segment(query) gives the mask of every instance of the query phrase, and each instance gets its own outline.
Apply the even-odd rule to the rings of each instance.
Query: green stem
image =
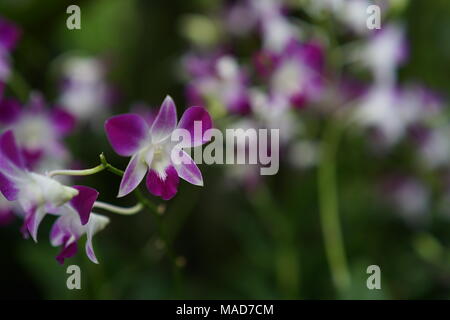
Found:
[[[325,248],[334,286],[341,297],[344,297],[350,287],[351,281],[347,263],[339,217],[336,172],[336,154],[342,130],[341,126],[331,119],[326,128],[324,133],[320,165],[318,169],[318,181],[321,223]]]

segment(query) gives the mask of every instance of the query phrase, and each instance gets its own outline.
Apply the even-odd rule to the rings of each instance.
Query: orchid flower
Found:
[[[322,77],[324,62],[324,58],[322,48],[314,43],[307,43],[303,44],[293,41],[287,46],[285,50],[280,56],[270,81],[270,86],[272,94],[277,95],[282,95],[288,98],[293,105],[301,108],[306,102],[317,99],[322,91],[324,85]]]
[[[48,164],[49,162],[53,163],[58,162],[58,168],[61,162],[66,162],[70,158],[67,150],[61,140],[74,128],[75,120],[72,115],[60,108],[54,108],[50,111],[45,108],[46,103],[43,98],[39,93],[33,93],[26,108],[22,108],[19,102],[13,99],[5,99],[0,100],[0,123],[4,128],[13,130],[16,138],[23,154],[26,166],[31,169],[39,169],[40,165],[45,162],[47,170],[51,169]]]
[[[98,261],[94,252],[92,243],[92,239],[95,234],[105,228],[109,222],[109,218],[91,212],[94,203],[98,196],[98,192],[91,188],[78,186],[79,194],[73,198],[70,202],[58,208],[56,214],[60,215],[53,225],[50,235],[50,241],[53,246],[62,246],[62,249],[56,258],[59,263],[63,264],[65,259],[74,256],[77,251],[77,241],[86,233],[87,239],[85,246],[86,254],[91,261],[98,264]]]
[[[179,177],[195,185],[203,186],[203,181],[201,172],[195,163],[185,151],[179,150],[186,161],[179,163],[172,162],[171,153],[177,145],[171,141],[171,136],[175,129],[179,128],[188,130],[191,134],[192,139],[190,147],[199,146],[206,142],[203,138],[203,132],[212,127],[212,121],[208,112],[200,107],[191,107],[186,110],[177,125],[177,116],[176,107],[171,97],[167,96],[163,102],[158,114],[150,127],[139,114],[126,114],[115,116],[106,121],[105,128],[109,141],[116,152],[122,156],[132,156],[126,169],[120,185],[118,197],[122,197],[133,191],[140,184],[147,172],[146,185],[149,192],[166,200],[171,199],[177,192]],[[197,120],[202,123],[202,134],[199,138],[194,133],[194,124]]]
[[[55,213],[59,207],[70,201],[76,196],[80,194],[79,190],[75,187],[64,186],[59,182],[47,176],[28,171],[26,167],[12,131],[8,130],[0,136],[0,191],[7,200],[12,201],[17,201],[25,213],[25,221],[24,226],[33,239],[37,242],[37,233],[39,225],[42,220],[47,213]]]
[[[194,79],[187,90],[188,100],[193,104],[197,104],[204,105],[212,101],[217,102],[229,112],[237,114],[245,114],[249,112],[250,107],[247,89],[247,77],[245,72],[231,55],[215,56],[202,58],[194,56],[190,56],[185,59],[185,67]]]

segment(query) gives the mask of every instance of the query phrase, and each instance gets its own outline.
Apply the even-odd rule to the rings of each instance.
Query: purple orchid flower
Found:
[[[185,67],[189,74],[193,79],[187,90],[187,96],[188,100],[191,104],[204,106],[212,101],[216,101],[228,111],[235,114],[246,115],[250,110],[250,105],[247,86],[248,80],[247,74],[238,64],[234,57],[230,55],[226,55],[222,53],[204,57],[194,56],[190,56],[185,59]]]
[[[148,171],[146,185],[150,193],[160,197],[165,200],[171,199],[177,192],[179,177],[195,185],[203,186],[203,181],[201,172],[195,163],[185,151],[179,150],[186,161],[178,164],[172,161],[171,154],[176,146],[170,139],[174,130],[179,128],[188,130],[193,138],[190,147],[199,146],[206,142],[203,138],[203,133],[212,127],[212,121],[210,115],[203,107],[191,107],[186,110],[177,125],[177,116],[176,107],[171,97],[167,96],[163,102],[158,114],[150,127],[139,114],[126,114],[115,116],[106,121],[105,128],[108,138],[113,148],[121,156],[132,156],[121,182],[118,197],[122,197],[133,191],[140,183]],[[202,132],[200,137],[194,134],[194,125],[197,121],[202,123]]]
[[[323,90],[324,54],[321,46],[313,42],[302,44],[296,41],[292,41],[285,49],[278,59],[277,64],[271,76],[270,84],[273,95],[281,95],[287,97],[294,106],[301,107],[307,102],[317,100]]]
[[[68,187],[49,177],[33,172],[27,170],[21,153],[17,145],[13,132],[9,130],[0,136],[0,191],[7,200],[17,202],[25,213],[24,218],[25,220],[24,225],[26,234],[30,234],[33,239],[37,242],[37,233],[39,225],[47,213],[57,214],[61,207],[70,201],[79,213],[81,217],[85,217],[87,204],[90,203],[86,199],[91,197],[91,192],[86,193],[85,187]],[[87,223],[87,220],[82,218],[81,223]],[[84,202],[78,199],[85,199]]]
[[[50,159],[69,160],[69,153],[61,141],[66,135],[72,131],[75,126],[75,120],[73,116],[61,108],[53,108],[49,110],[45,108],[46,103],[40,94],[36,93],[31,95],[30,101],[26,108],[22,108],[18,100],[5,98],[0,101],[0,123],[4,128],[14,130],[17,139],[23,154],[26,166],[30,169],[34,169],[38,168],[40,163],[47,162],[46,159]]]
[[[69,203],[62,206],[55,212],[61,216],[55,221],[50,234],[50,241],[53,246],[61,246],[62,248],[56,259],[60,264],[64,264],[64,260],[75,255],[77,251],[77,242],[85,233],[87,237],[85,246],[86,254],[91,261],[98,264],[98,261],[94,252],[92,241],[93,236],[98,232],[105,228],[109,222],[109,218],[91,212],[94,203],[98,196],[98,192],[91,188],[77,185],[76,189],[80,192]]]

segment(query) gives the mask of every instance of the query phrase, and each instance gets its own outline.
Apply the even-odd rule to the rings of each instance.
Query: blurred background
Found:
[[[91,263],[82,250],[63,267],[54,260],[59,248],[52,248],[47,239],[52,218],[47,216],[40,228],[38,244],[20,235],[21,218],[3,219],[0,231],[0,297],[6,299],[292,299],[450,299],[450,137],[447,95],[450,90],[450,2],[444,0],[426,1],[245,1],[45,0],[1,0],[0,16],[20,29],[20,37],[5,59],[10,67],[2,99],[14,99],[24,110],[34,103],[43,103],[49,111],[59,107],[71,113],[77,122],[68,134],[54,138],[66,149],[35,165],[42,171],[58,167],[89,168],[98,165],[98,155],[103,151],[109,162],[124,170],[128,159],[115,155],[104,134],[102,122],[115,113],[156,111],[167,93],[175,99],[179,115],[189,105],[200,104],[210,110],[217,128],[248,125],[281,130],[280,170],[276,176],[258,176],[252,166],[199,165],[206,185],[200,188],[181,181],[178,195],[168,202],[162,221],[169,243],[162,242],[153,215],[144,211],[131,217],[106,213],[112,222],[93,239],[100,265]],[[94,176],[71,179],[74,183],[92,186],[101,192],[101,200],[124,206],[134,205],[134,198],[115,199],[121,179],[104,171]],[[382,29],[378,32],[359,27],[362,15],[365,26],[367,4],[378,3],[382,9]],[[82,269],[82,290],[67,290],[66,266],[77,263]],[[81,8],[81,30],[66,29],[66,8],[73,3]],[[381,269],[381,290],[367,290],[367,266],[378,265]],[[300,93],[288,91],[296,81],[304,83]],[[176,262],[167,257],[167,246],[177,254]],[[299,45],[300,51],[289,55],[291,43]],[[300,62],[300,75],[282,72],[296,68]],[[392,27],[401,30],[389,36],[382,32]],[[49,146],[48,136],[34,143]],[[151,201],[159,205],[163,200],[147,195]],[[30,127],[20,122],[17,130]]]

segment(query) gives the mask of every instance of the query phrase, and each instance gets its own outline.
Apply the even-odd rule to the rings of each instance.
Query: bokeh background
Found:
[[[51,226],[50,217],[41,226],[38,244],[22,239],[19,229],[22,222],[18,219],[0,229],[0,297],[8,299],[165,299],[169,298],[204,299],[450,299],[450,215],[447,191],[440,179],[449,173],[446,169],[423,170],[414,165],[419,156],[411,145],[402,144],[379,156],[370,146],[368,135],[351,132],[342,136],[335,161],[339,215],[351,283],[342,292],[334,286],[325,247],[321,224],[318,164],[300,168],[282,154],[280,170],[276,176],[265,177],[253,187],[229,177],[229,167],[200,165],[206,186],[201,188],[181,182],[178,195],[168,203],[162,220],[181,271],[176,273],[159,237],[154,217],[146,211],[133,216],[108,215],[111,219],[109,226],[95,237],[94,243],[100,264],[92,264],[82,252],[65,263],[80,265],[82,272],[82,291],[66,289],[66,267],[58,264],[54,258],[59,249],[51,247],[46,238]],[[228,1],[185,0],[96,0],[76,1],[54,0],[1,0],[0,15],[17,24],[22,31],[21,39],[12,54],[13,75],[5,91],[6,96],[17,97],[25,104],[32,89],[41,92],[51,104],[58,103],[61,60],[70,55],[90,56],[106,61],[107,69],[105,79],[115,93],[108,114],[128,112],[137,103],[144,103],[150,108],[158,107],[167,93],[175,99],[179,114],[187,107],[186,89],[189,79],[185,77],[181,60],[193,47],[191,34],[202,31],[192,26],[192,16],[202,15],[214,21]],[[445,0],[423,1],[405,1],[388,17],[404,24],[409,45],[409,60],[399,69],[399,83],[419,83],[444,97],[440,123],[448,124],[449,114],[445,98],[450,89],[450,2]],[[110,163],[125,169],[127,159],[116,156],[108,143],[103,130],[103,119],[79,125],[65,140],[78,168],[92,167],[98,164],[98,155],[103,151]],[[392,174],[414,176],[421,180],[428,196],[425,207],[418,213],[409,214],[386,200],[381,186],[383,178]],[[102,200],[125,206],[134,204],[134,197],[116,200],[120,180],[106,171],[96,175],[72,180],[100,190]],[[320,142],[328,115],[311,116],[306,108],[295,109],[295,118],[306,119],[310,137]],[[337,38],[339,42],[345,43],[353,36],[337,31],[342,26],[330,16],[320,20],[320,32]],[[71,3],[81,6],[82,30],[66,29],[66,9]],[[373,264],[381,267],[382,290],[368,290],[366,267]],[[293,1],[291,16],[314,27],[318,20],[312,19],[303,1]],[[231,42],[237,57],[246,56],[254,44],[244,41]],[[217,125],[226,125],[228,120],[217,118]],[[162,201],[149,195],[150,199],[159,205]]]

